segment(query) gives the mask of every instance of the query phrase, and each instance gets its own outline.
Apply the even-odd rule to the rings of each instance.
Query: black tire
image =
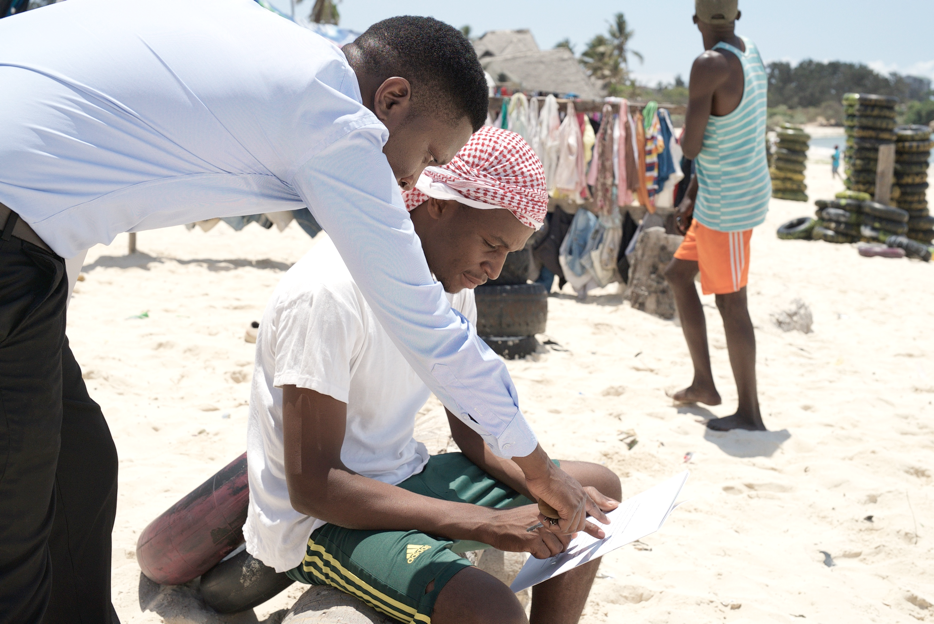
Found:
[[[896,164],[909,163],[913,163],[922,164],[929,167],[930,152],[920,151],[915,153],[909,152],[898,152],[896,156]]]
[[[806,193],[798,191],[773,190],[772,197],[779,199],[790,201],[808,202],[808,197]]]
[[[896,162],[894,169],[896,175],[903,174],[927,174],[930,166],[928,162]]]
[[[902,235],[908,233],[908,226],[906,222],[895,221],[880,218],[869,215],[865,215],[863,223],[877,230],[889,232],[896,235]]]
[[[862,149],[875,150],[878,154],[878,148],[884,145],[891,144],[893,141],[883,141],[875,139],[865,138],[859,138],[847,137],[846,141],[846,145],[855,149]]]
[[[536,352],[540,343],[534,336],[517,336],[513,337],[483,337],[483,339],[490,347],[493,351],[505,359],[522,359]]]
[[[904,189],[910,186],[927,184],[927,171],[923,172],[907,173],[902,172],[895,174],[895,182]]]
[[[932,132],[931,128],[921,125],[909,125],[905,126],[899,126],[895,128],[896,142],[913,141],[927,141],[931,138]]]
[[[925,217],[930,215],[930,212],[926,202],[917,204],[916,206],[909,205],[903,206],[901,202],[899,202],[899,207],[905,209],[909,214],[909,219]]]
[[[857,238],[849,235],[835,232],[822,227],[816,227],[813,233],[815,239],[837,244],[844,244],[856,242]]]
[[[806,192],[808,186],[803,182],[794,181],[790,180],[776,179],[772,181],[772,187],[774,191],[793,192]]]
[[[851,170],[847,172],[847,177],[855,182],[866,183],[866,184],[875,183],[877,175],[875,171]]]
[[[478,314],[477,331],[480,336],[532,336],[545,331],[547,320],[547,288],[541,284],[524,284],[511,286],[485,285],[474,289]]]
[[[912,231],[929,231],[934,230],[934,217],[928,216],[924,216],[922,217],[910,217],[908,223],[908,229]]]
[[[923,183],[909,184],[905,185],[899,184],[901,190],[901,194],[904,196],[916,195],[925,196],[930,184],[926,182],[921,182]]]
[[[931,252],[926,245],[918,241],[916,241],[904,236],[891,236],[886,241],[886,245],[890,247],[895,247],[904,249],[906,253],[909,257],[918,258],[928,263],[931,258]]]
[[[851,148],[845,152],[845,161],[848,162],[869,161],[876,164],[878,160],[878,148]]]
[[[906,235],[907,238],[921,243],[929,247],[933,241],[934,243],[934,231],[909,231]]]
[[[934,142],[929,140],[925,141],[905,141],[896,143],[896,153],[929,153],[934,147]]]
[[[875,217],[886,220],[904,223],[908,222],[908,213],[902,209],[884,205],[876,202],[863,202],[862,207],[863,213]]]
[[[884,107],[856,104],[858,105],[848,105],[844,107],[844,115],[879,117],[883,117],[892,119],[896,119],[897,113],[894,109]]]
[[[806,164],[801,162],[787,160],[780,158],[776,158],[774,162],[774,168],[780,171],[785,171],[797,173],[804,173],[806,170]]]
[[[491,280],[486,283],[501,286],[527,284],[529,275],[531,262],[531,249],[526,248],[521,250],[507,254],[503,267],[499,276],[496,280]]]
[[[880,242],[884,243],[890,237],[895,235],[891,233],[878,230],[866,225],[860,226],[861,237],[864,242]]]
[[[200,590],[205,603],[219,613],[226,614],[249,610],[265,602],[280,593],[295,582],[284,573],[276,573],[274,569],[264,565],[244,550],[219,564],[201,576]]]
[[[845,133],[847,137],[852,137],[856,139],[873,139],[889,143],[895,142],[895,135],[893,131],[889,130],[880,130],[868,128],[858,128],[846,128]]]
[[[787,149],[778,149],[776,152],[776,157],[783,160],[803,163],[807,161],[807,154],[803,151],[795,151]]]
[[[842,99],[844,106],[864,105],[888,108],[893,109],[899,102],[898,97],[881,95],[860,93],[845,93]]]
[[[834,232],[848,235],[854,237],[859,237],[861,233],[859,224],[830,221],[821,221],[820,226]]]
[[[926,203],[926,193],[908,193],[902,192],[897,199],[899,204],[903,203],[916,205],[922,203]]]
[[[773,168],[770,171],[770,176],[773,180],[784,180],[798,182],[804,182],[805,176],[803,173],[784,171]]]
[[[830,207],[830,201],[828,200],[819,199],[814,202],[815,207],[818,209],[818,213],[822,209]]]
[[[831,201],[830,200],[828,207],[835,208],[848,211],[852,213],[861,213],[863,200],[847,199],[836,199]],[[865,195],[864,193],[859,195]]]
[[[897,127],[897,121],[893,118],[878,116],[872,116],[846,115],[844,121],[844,127],[854,127],[892,131]]]
[[[858,224],[861,220],[860,214],[837,208],[826,208],[821,210],[820,209],[818,216],[823,221],[830,221],[840,223]]]
[[[779,227],[777,231],[778,238],[784,240],[812,240],[812,230],[818,225],[815,220],[809,217],[800,217],[784,224]]]
[[[853,191],[841,191],[836,194],[835,198],[839,200],[852,200],[860,202],[867,201],[871,201],[873,198],[866,193],[862,193]],[[860,211],[862,209],[860,205]]]

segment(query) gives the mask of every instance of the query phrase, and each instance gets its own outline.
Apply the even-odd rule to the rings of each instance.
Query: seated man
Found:
[[[543,558],[562,552],[572,537],[544,528],[528,531],[540,518],[519,465],[493,455],[477,432],[448,412],[452,436],[462,452],[433,456],[413,436],[416,415],[430,394],[376,319],[330,240],[324,238],[288,272],[268,305],[258,333],[248,432],[250,507],[244,533],[250,554],[301,583],[334,586],[399,621],[444,624],[479,622],[516,623],[529,621],[510,588],[450,550],[455,541],[468,540]],[[508,252],[522,249],[532,232],[543,223],[547,201],[542,165],[527,144],[515,133],[487,127],[479,130],[448,165],[428,168],[405,199],[430,269],[447,293],[453,307],[472,323],[477,320],[473,288],[498,275]],[[594,561],[534,588],[531,622],[578,622],[600,561]],[[603,512],[615,508],[621,495],[619,478],[601,465],[567,461],[559,467],[578,480]],[[602,531],[590,522],[586,531],[602,537]]]

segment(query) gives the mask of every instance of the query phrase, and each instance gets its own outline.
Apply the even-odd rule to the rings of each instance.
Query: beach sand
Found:
[[[580,304],[569,290],[549,299],[548,339],[557,344],[528,360],[509,363],[526,414],[551,456],[603,462],[620,474],[625,494],[633,495],[687,468],[692,471],[680,506],[660,532],[607,556],[583,617],[588,622],[934,622],[934,266],[915,261],[861,258],[852,245],[777,240],[774,229],[785,220],[814,212],[812,205],[773,200],[767,222],[753,236],[748,302],[757,334],[760,399],[768,433],[706,431],[703,419],[733,413],[736,397],[721,322],[712,297],[704,297],[714,370],[725,405],[713,408],[674,406],[664,393],[690,383],[692,369],[679,325],[631,309],[613,285]],[[113,543],[113,601],[123,623],[275,622],[305,588],[295,586],[253,612],[220,618],[200,603],[195,585],[161,589],[141,575],[135,556],[136,539],[149,522],[243,451],[254,347],[243,339],[248,324],[261,318],[267,300],[283,273],[314,244],[294,223],[283,233],[251,225],[240,234],[221,224],[209,233],[179,227],[139,234],[139,254],[127,257],[127,236],[91,251],[68,314],[68,335],[93,397],[103,406],[120,454],[119,500]],[[782,332],[769,318],[799,297],[814,313],[814,333]],[[448,445],[440,404],[433,400],[420,416],[420,432],[435,449]],[[829,165],[814,162],[807,172],[810,198],[831,197],[843,185],[830,180]],[[631,429],[639,441],[630,451],[621,440]]]

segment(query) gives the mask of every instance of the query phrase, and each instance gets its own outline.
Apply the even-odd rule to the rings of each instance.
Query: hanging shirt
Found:
[[[532,147],[536,147],[536,152],[543,165],[545,171],[547,190],[551,193],[555,188],[555,176],[560,148],[560,141],[559,137],[561,124],[557,100],[552,94],[546,97],[540,115],[538,129],[538,139]]]
[[[698,189],[693,217],[703,225],[714,230],[727,232],[748,230],[764,222],[771,197],[771,183],[763,137],[766,133],[767,107],[767,73],[755,45],[748,38],[741,38],[746,48],[745,53],[724,42],[717,43],[713,49],[725,50],[737,56],[742,65],[744,74],[744,92],[739,106],[726,116],[710,116],[705,132],[701,150],[695,161]]]
[[[109,244],[118,233],[184,224],[201,220],[309,207],[317,222],[327,231],[374,313],[416,372],[451,411],[470,425],[472,416],[481,425],[485,442],[500,456],[527,455],[538,445],[518,407],[516,390],[502,361],[478,339],[464,318],[452,311],[441,287],[432,278],[394,176],[382,150],[389,136],[386,127],[363,105],[356,76],[341,51],[325,39],[247,0],[71,0],[0,20],[0,201],[16,211],[58,255],[69,258],[96,244]]]
[[[580,203],[582,194],[586,188],[585,183],[584,147],[580,125],[575,114],[573,102],[568,102],[566,116],[560,127],[558,135],[558,158],[555,173],[555,189],[552,197],[567,197],[571,202]]]
[[[617,205],[621,207],[632,203],[632,195],[629,185],[629,176],[631,175],[632,143],[630,139],[630,133],[628,101],[624,99],[620,104],[619,113],[616,124],[618,139],[616,155],[617,162],[615,164],[617,172]]]

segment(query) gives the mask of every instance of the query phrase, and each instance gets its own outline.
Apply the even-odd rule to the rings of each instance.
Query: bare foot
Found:
[[[693,385],[669,395],[676,403],[691,404],[700,403],[711,406],[716,406],[722,403],[719,393],[715,390],[698,388]]]
[[[708,420],[706,426],[711,430],[724,432],[737,429],[755,431],[767,431],[760,417],[751,418],[740,414],[735,414],[730,416]]]

